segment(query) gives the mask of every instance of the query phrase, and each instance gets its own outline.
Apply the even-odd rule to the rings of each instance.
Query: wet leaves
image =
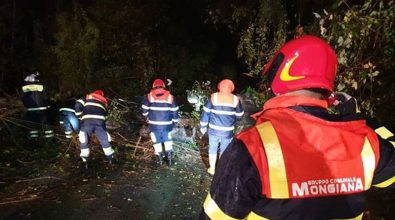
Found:
[[[175,145],[176,156],[174,165],[170,167],[166,165],[159,167],[152,161],[153,153],[151,145],[147,140],[141,141],[138,151],[134,151],[135,141],[131,141],[130,146],[124,147],[125,140],[117,139],[117,156],[120,163],[113,166],[108,165],[104,159],[101,147],[94,141],[91,147],[91,157],[88,170],[84,169],[79,157],[78,141],[74,138],[70,143],[60,139],[54,142],[32,147],[28,150],[10,145],[6,145],[1,149],[0,160],[0,212],[5,216],[19,215],[20,211],[17,204],[28,204],[28,215],[32,218],[55,218],[60,214],[67,218],[67,216],[78,216],[82,218],[96,216],[118,216],[120,212],[124,216],[133,216],[137,219],[163,219],[169,218],[178,219],[196,219],[199,212],[210,181],[205,174],[205,169],[198,151]],[[126,134],[121,135],[130,139]]]

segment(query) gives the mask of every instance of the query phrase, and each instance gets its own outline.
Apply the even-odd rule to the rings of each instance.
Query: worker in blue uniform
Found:
[[[52,138],[54,135],[52,128],[48,125],[48,121],[47,117],[49,106],[49,96],[47,91],[44,85],[40,82],[39,78],[39,74],[38,72],[30,74],[25,77],[23,86],[22,87],[23,96],[22,100],[24,105],[26,109],[26,118],[31,124],[32,129],[29,132],[29,138],[34,139],[38,138],[40,131],[43,131],[44,138]]]
[[[73,133],[78,134],[80,129],[79,122],[79,120],[76,115],[75,110],[76,99],[72,98],[68,99],[62,103],[60,108],[59,109],[59,123],[63,125],[65,137],[69,139],[70,138],[72,138]]]
[[[106,121],[108,101],[104,96],[104,92],[101,90],[97,90],[91,93],[80,99],[78,99],[75,105],[76,115],[80,117],[81,122],[81,126],[79,134],[80,147],[81,151],[80,156],[85,165],[86,169],[88,166],[88,160],[90,152],[89,145],[90,138],[94,134],[99,141],[101,145],[106,158],[111,165],[114,161],[114,151],[111,145],[111,137],[107,130],[106,125]]]
[[[147,94],[143,101],[142,108],[143,112],[143,116],[147,117],[148,126],[149,124],[150,135],[153,142],[153,146],[155,150],[155,155],[157,156],[159,165],[163,163],[163,157],[165,156],[163,153],[162,142],[165,148],[165,151],[169,165],[172,165],[173,143],[172,139],[171,132],[174,126],[179,120],[178,111],[179,107],[177,105],[173,96],[169,91],[165,89],[165,83],[160,79],[156,79],[153,83],[151,91]]]
[[[235,87],[232,81],[228,79],[223,79],[218,85],[218,92],[212,94],[210,98],[204,106],[200,121],[200,130],[203,135],[207,131],[208,126],[209,144],[209,167],[207,171],[210,175],[214,175],[217,158],[218,146],[220,151],[219,156],[221,156],[233,138],[235,126],[237,119],[241,119],[244,113],[244,111],[239,98],[231,92],[234,92]]]

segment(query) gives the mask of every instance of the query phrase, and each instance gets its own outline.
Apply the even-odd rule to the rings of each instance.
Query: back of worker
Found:
[[[108,104],[107,100],[104,96],[104,92],[101,90],[97,90],[93,92],[78,100],[75,105],[76,114],[79,118],[81,122],[81,126],[79,135],[80,145],[81,151],[80,156],[86,167],[87,167],[88,159],[90,155],[89,143],[93,133],[99,141],[101,145],[106,158],[110,164],[114,162],[113,157],[114,151],[111,146],[111,137],[107,130],[106,126],[107,108]]]
[[[44,85],[40,81],[38,72],[36,73],[27,75],[24,80],[24,83],[22,87],[23,96],[22,99],[24,105],[26,109],[26,114],[27,120],[33,123],[28,127],[32,127],[29,132],[29,137],[34,139],[39,137],[40,130],[44,130],[44,138],[52,138],[54,135],[52,128],[48,125],[48,109],[50,108],[48,91]]]
[[[237,96],[232,93],[234,91],[235,87],[232,81],[228,79],[223,79],[218,84],[218,92],[211,94],[210,99],[204,105],[200,121],[200,131],[204,134],[207,130],[208,126],[209,146],[209,167],[207,171],[211,175],[215,174],[215,169],[217,158],[218,147],[220,157],[231,141],[234,135],[235,124],[237,119],[241,119],[244,113],[240,100]]]
[[[72,136],[73,132],[77,134],[79,133],[80,126],[79,124],[79,120],[76,115],[75,110],[76,99],[72,98],[69,98],[61,103],[61,107],[59,109],[59,123],[63,125],[65,137],[68,138],[72,138]]]
[[[173,141],[172,137],[171,132],[174,127],[179,120],[178,112],[179,108],[176,102],[174,97],[166,88],[164,81],[160,79],[155,79],[153,83],[150,91],[143,100],[142,107],[143,114],[146,118],[150,132],[150,136],[153,143],[153,145],[157,159],[157,163],[161,165],[163,164],[163,157],[167,157],[168,165],[172,165],[173,157],[172,158],[173,150]],[[165,154],[163,153],[162,144],[163,143],[165,150]]]
[[[200,219],[356,219],[362,219],[363,212],[367,209],[365,194],[372,185],[379,188],[394,187],[395,175],[395,150],[390,142],[377,135],[360,114],[344,115],[333,115],[328,112],[328,97],[333,91],[333,85],[337,64],[336,54],[322,39],[311,36],[304,36],[283,46],[264,71],[271,83],[271,87],[276,96],[265,103],[263,110],[257,117],[256,125],[238,135],[223,154],[214,177],[210,191],[204,203]]]

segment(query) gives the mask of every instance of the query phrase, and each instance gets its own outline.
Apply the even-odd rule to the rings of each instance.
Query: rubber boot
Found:
[[[207,170],[208,174],[211,176],[213,176],[215,173],[215,168],[209,167]]]
[[[157,158],[157,164],[162,165],[163,163],[163,154],[161,151],[157,156],[156,154]]]
[[[215,172],[215,168],[217,159],[217,155],[215,154],[209,154],[209,167],[207,171],[211,176],[213,176]]]
[[[106,158],[108,162],[108,163],[112,165],[113,164],[115,164],[115,160],[113,154],[106,156]]]
[[[173,163],[172,158],[173,160],[172,155],[172,151],[168,151],[167,154],[168,165],[171,166],[172,166]]]
[[[84,168],[87,169],[89,168],[88,163],[88,157],[81,157],[83,164]]]

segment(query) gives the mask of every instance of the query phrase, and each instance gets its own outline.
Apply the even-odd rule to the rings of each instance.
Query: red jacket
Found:
[[[245,219],[342,219],[352,218],[359,219],[367,208],[365,193],[372,185],[380,188],[387,187],[394,187],[395,170],[395,150],[390,143],[377,136],[361,117],[356,115],[350,118],[340,115],[332,115],[327,112],[327,102],[319,100],[301,97],[279,96],[268,101],[265,105],[264,110],[258,117],[256,126],[249,129],[238,135],[221,157],[212,182],[210,191],[204,203],[200,219],[224,219],[228,218]]]

